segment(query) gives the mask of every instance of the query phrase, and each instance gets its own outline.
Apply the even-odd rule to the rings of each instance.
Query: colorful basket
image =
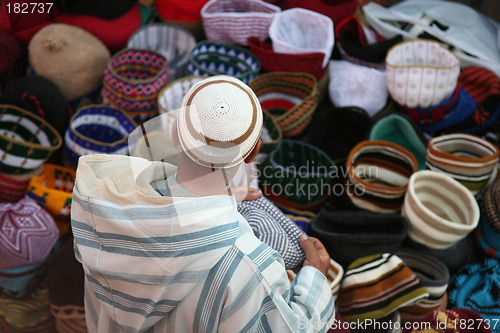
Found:
[[[208,41],[224,44],[228,44],[247,45],[247,38],[251,36],[255,36],[261,39],[266,39],[269,35],[269,27],[276,13],[281,12],[281,8],[261,0],[249,0],[245,1],[233,0],[210,0],[202,8],[201,13],[205,34]]]
[[[39,168],[45,161],[49,159],[54,152],[59,149],[62,144],[62,139],[58,132],[47,122],[43,119],[25,110],[13,105],[0,105],[0,172],[15,175],[29,173]]]
[[[281,127],[284,137],[289,137],[298,135],[302,133],[311,121],[313,114],[317,107],[319,94],[317,81],[313,76],[306,73],[280,72],[273,72],[260,75],[250,83],[250,86],[257,96],[263,108],[276,118],[277,123]]]
[[[265,195],[274,202],[289,207],[302,210],[313,210],[319,207],[327,198],[331,193],[333,179],[337,177],[337,168],[333,161],[323,152],[314,146],[295,140],[283,139],[270,154],[261,171],[261,176],[260,185]]]
[[[258,75],[261,67],[260,63],[252,53],[240,47],[208,42],[199,42],[191,53],[190,60],[188,67],[189,71],[192,75],[196,75],[209,76],[223,74],[233,76],[248,84],[252,80]]]
[[[178,109],[181,105],[182,99],[192,86],[200,81],[205,77],[192,75],[181,78],[171,82],[164,87],[158,94],[158,109],[160,114],[164,114]]]
[[[128,150],[128,136],[137,126],[131,117],[123,111],[114,107],[106,105],[90,105],[79,109],[71,119],[70,126],[66,132],[65,139],[65,158],[70,167],[76,166],[80,156],[97,153],[106,154],[117,154],[126,155]]]
[[[167,84],[169,75],[169,69],[166,58],[160,53],[152,50],[137,48],[127,48],[114,55],[108,63],[104,75],[103,88],[101,94],[104,103],[117,107],[126,111],[138,122],[142,122],[152,118],[158,114],[157,101],[157,93]]]
[[[196,43],[194,36],[187,30],[180,27],[161,23],[155,23],[146,25],[138,29],[129,39],[127,45],[128,48],[144,48],[154,50],[159,52],[168,60],[169,70],[169,79],[174,80],[183,77],[187,74],[187,65],[189,60],[189,56]]]

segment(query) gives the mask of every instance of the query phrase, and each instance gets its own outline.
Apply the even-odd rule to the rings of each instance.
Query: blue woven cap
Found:
[[[137,126],[133,119],[123,111],[117,108],[105,105],[90,105],[79,109],[72,118],[68,129],[65,136],[65,154],[66,162],[71,166],[77,166],[79,156],[96,153],[113,154],[119,154],[123,155],[127,154],[127,140],[128,136]]]
[[[260,70],[261,66],[260,62],[255,57],[252,53],[240,47],[208,42],[199,42],[191,53],[188,68],[189,72],[193,75],[197,75],[210,76],[222,74],[233,76],[247,84],[257,76]]]

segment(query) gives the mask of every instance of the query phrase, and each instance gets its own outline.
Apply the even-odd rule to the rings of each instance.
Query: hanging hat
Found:
[[[383,71],[356,64],[343,60],[331,60],[329,66],[329,75],[330,79],[329,88],[329,95],[333,104],[338,107],[343,107],[354,106],[364,109],[371,117],[383,109],[387,102],[388,95],[387,86],[387,77],[385,71]]]
[[[50,333],[57,332],[56,328],[54,324],[54,319],[50,312],[50,304],[49,300],[48,289],[45,287],[39,289],[34,295],[24,300],[0,297],[0,331],[3,333]]]
[[[249,0],[245,1],[231,0],[210,0],[205,4],[201,10],[201,15],[203,22],[204,31],[208,41],[216,43],[227,44],[247,45],[247,38],[253,36],[262,39],[266,39],[269,35],[269,27],[276,14],[282,10],[278,7],[260,0]]]
[[[354,261],[359,258],[379,253],[396,253],[407,234],[408,226],[408,221],[399,214],[383,214],[368,212],[327,210],[323,210],[314,218],[311,224],[311,235],[320,239],[329,253],[331,258],[346,268]]]
[[[25,51],[17,39],[10,32],[0,29],[0,87],[14,75],[20,74],[21,69],[25,59]]]
[[[490,179],[499,161],[499,152],[498,147],[481,138],[467,134],[457,133],[434,137],[429,143],[427,151],[427,169],[443,173],[453,178],[469,189],[474,195],[478,194]]]
[[[286,9],[298,7],[307,9],[315,12],[320,13],[328,17],[335,23],[336,23],[349,16],[354,15],[358,6],[358,0],[336,0],[332,1],[312,0],[286,0]]]
[[[37,169],[57,151],[62,144],[61,136],[58,133],[50,124],[43,119],[25,110],[13,105],[6,105],[4,104],[0,106],[0,119],[3,128],[0,131],[0,159],[0,172],[10,174],[25,174],[30,173]]]
[[[31,178],[37,176],[43,172],[43,165],[40,165],[37,169],[25,174],[16,175],[12,174],[0,173],[0,202],[16,202],[20,200],[24,197],[28,187]]]
[[[397,44],[388,51],[386,59],[387,69],[387,82],[389,91],[391,95],[399,104],[413,108],[419,107],[424,108],[434,106],[452,95],[456,88],[458,76],[460,72],[459,61],[457,57],[443,45],[437,42],[429,40],[413,40]]]
[[[191,53],[188,68],[189,72],[193,75],[197,75],[210,76],[223,74],[233,76],[247,84],[253,80],[258,74],[261,66],[258,60],[248,51],[240,47],[208,42],[199,42]]]
[[[127,48],[141,48],[150,49],[159,52],[168,60],[169,70],[169,80],[173,80],[181,78],[187,75],[187,66],[190,54],[196,44],[195,38],[188,30],[175,26],[162,23],[156,23],[143,26],[134,32],[127,42]]]
[[[236,78],[225,75],[217,75],[205,79],[192,86],[183,99],[177,120],[177,125],[180,143],[187,156],[196,163],[205,167],[225,169],[239,164],[252,152],[261,134],[262,128],[262,111],[254,92],[245,84]]]
[[[47,278],[51,312],[55,318],[55,322],[58,333],[87,333],[87,328],[85,320],[84,295],[84,272],[81,264],[75,258],[75,253],[73,247],[73,238],[70,238],[65,241],[54,255],[53,259],[49,266]]]
[[[452,277],[448,291],[449,302],[451,307],[462,308],[466,308],[475,311],[485,319],[492,321],[500,319],[500,309],[498,305],[500,302],[500,274],[498,270],[500,263],[499,259],[489,258],[482,262],[470,264],[463,267]],[[498,325],[494,330],[498,332]]]
[[[351,150],[346,162],[347,174],[346,191],[353,204],[360,208],[376,212],[388,213],[399,211],[404,201],[404,197],[408,186],[408,181],[411,175],[418,170],[418,164],[413,154],[404,148],[396,144],[386,141],[362,141]]]
[[[16,203],[0,203],[0,214],[1,234],[0,251],[3,259],[0,265],[0,269],[4,270],[26,265],[36,265],[45,260],[58,238],[59,233],[53,219],[45,210],[41,208],[33,201],[29,199],[23,199]]]
[[[274,117],[281,128],[284,137],[290,137],[299,135],[306,129],[318,104],[319,93],[317,80],[312,76],[306,73],[284,72],[274,72],[260,75],[251,82],[250,86],[257,96],[263,109],[267,110]]]
[[[326,16],[310,10],[299,8],[294,8],[278,13],[270,25],[269,34],[272,41],[274,51],[280,53],[295,54],[321,52],[324,56],[322,64],[323,68],[327,66],[333,50],[334,42],[334,32],[332,20]]]
[[[33,200],[46,209],[48,213],[52,215],[58,227],[60,235],[64,235],[70,232],[70,213],[72,197],[72,192],[74,184],[75,172],[71,169],[56,165],[45,163],[43,173],[39,176],[34,177],[30,180],[26,196]]]
[[[136,122],[143,122],[152,118],[158,114],[157,97],[158,92],[168,83],[168,73],[169,69],[166,58],[161,54],[153,50],[134,48],[126,48],[114,55],[108,63],[105,70],[104,75],[103,88],[101,93],[103,102],[110,105],[127,111]]]
[[[323,67],[324,54],[320,52],[314,52],[295,54],[280,53],[274,51],[271,44],[266,41],[258,39],[257,37],[249,37],[247,43],[251,52],[252,52],[262,65],[263,70],[267,72],[304,72],[313,75],[317,80],[321,80],[326,71],[327,67]]]
[[[46,78],[55,83],[62,93],[66,100],[70,101],[92,93],[101,86],[105,67],[110,57],[110,53],[104,44],[90,33],[80,28],[64,24],[57,24],[53,23],[40,30],[31,40],[28,48],[29,52],[29,61],[35,73]]]
[[[332,189],[332,185],[334,178],[338,176],[338,171],[336,166],[332,160],[323,152],[317,148],[309,144],[299,141],[286,139],[281,141],[272,152],[264,165],[261,173],[262,177],[260,181],[260,185],[265,195],[274,202],[293,208],[304,210],[313,210],[317,208],[326,200]]]
[[[111,106],[101,104],[99,105],[90,105],[79,109],[73,116],[65,136],[65,153],[66,161],[72,168],[77,165],[80,156],[91,154],[117,154],[126,155],[128,150],[127,143],[128,135],[138,126],[128,114],[121,110]]]
[[[3,94],[0,98],[0,104],[6,104],[15,105],[44,119],[50,123],[62,137],[68,126],[70,117],[67,103],[58,87],[51,81],[41,76],[34,75],[32,76],[22,77],[11,81],[6,84]]]
[[[192,86],[205,78],[204,76],[196,76],[186,76],[175,80],[169,83],[162,88],[158,94],[157,103],[158,101],[158,109],[160,114],[164,114],[173,111],[177,110],[181,105],[182,99]]]
[[[345,273],[342,283],[338,300],[339,312],[346,321],[351,321],[382,318],[400,308],[414,303],[429,296],[427,291],[421,284],[417,275],[396,255],[386,253],[363,257],[351,263]]]

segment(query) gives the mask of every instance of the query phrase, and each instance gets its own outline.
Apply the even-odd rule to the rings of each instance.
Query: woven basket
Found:
[[[333,180],[337,175],[337,168],[333,161],[322,151],[311,145],[295,140],[283,139],[270,154],[261,171],[261,180],[260,184],[265,194],[274,202],[293,208],[305,210],[313,210],[319,207],[326,199],[331,191],[331,185]]]
[[[137,126],[131,117],[123,111],[115,107],[104,105],[90,105],[79,109],[71,119],[70,126],[66,132],[65,137],[65,152],[66,162],[69,162],[69,166],[77,166],[79,156],[97,153],[106,154],[120,154],[125,155],[128,151],[128,136]]]
[[[261,136],[262,141],[259,153],[268,154],[275,149],[277,145],[282,139],[282,131],[274,117],[267,111],[263,109],[263,130]]]
[[[182,99],[192,86],[200,81],[205,77],[192,75],[181,78],[167,84],[158,94],[158,108],[160,114],[164,114],[177,109],[181,106]]]
[[[127,48],[114,55],[108,63],[105,72],[101,95],[104,103],[117,107],[126,111],[138,122],[142,122],[152,118],[158,114],[157,99],[158,92],[167,84],[169,75],[169,69],[166,58],[162,54],[152,50],[136,48]]]
[[[183,77],[187,74],[187,65],[189,60],[189,56],[196,43],[194,36],[187,30],[180,27],[161,23],[155,23],[146,25],[138,29],[129,39],[127,45],[128,48],[144,48],[154,50],[162,54],[168,60],[169,70],[169,79],[172,80]]]
[[[47,122],[43,119],[25,110],[13,105],[0,105],[0,172],[10,174],[24,174],[29,173],[40,167],[45,161],[49,159],[54,152],[59,149],[62,144],[62,139],[58,132]]]
[[[319,93],[317,80],[312,75],[305,73],[281,72],[273,72],[260,75],[250,83],[250,86],[257,96],[261,104],[263,109],[267,109],[276,119],[277,123],[281,127],[284,137],[290,137],[299,135],[303,132],[310,122],[318,104]]]
[[[191,54],[188,67],[189,71],[192,75],[198,75],[209,76],[223,74],[233,76],[248,84],[252,80],[258,75],[261,67],[260,63],[252,53],[240,47],[208,42],[199,42]]]

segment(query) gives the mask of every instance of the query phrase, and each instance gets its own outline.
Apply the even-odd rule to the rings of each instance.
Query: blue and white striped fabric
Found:
[[[308,266],[301,269],[292,283],[288,281],[282,257],[276,252],[256,238],[248,224],[238,212],[234,198],[229,196],[212,196],[193,198],[179,198],[163,197],[151,188],[141,187],[137,184],[149,184],[156,179],[143,179],[161,173],[149,172],[146,160],[116,155],[88,155],[80,158],[73,197],[72,218],[76,257],[83,265],[85,273],[85,300],[86,320],[90,332],[326,332],[334,319],[334,302],[326,278],[315,268]],[[141,176],[134,178],[130,165],[141,165]]]

